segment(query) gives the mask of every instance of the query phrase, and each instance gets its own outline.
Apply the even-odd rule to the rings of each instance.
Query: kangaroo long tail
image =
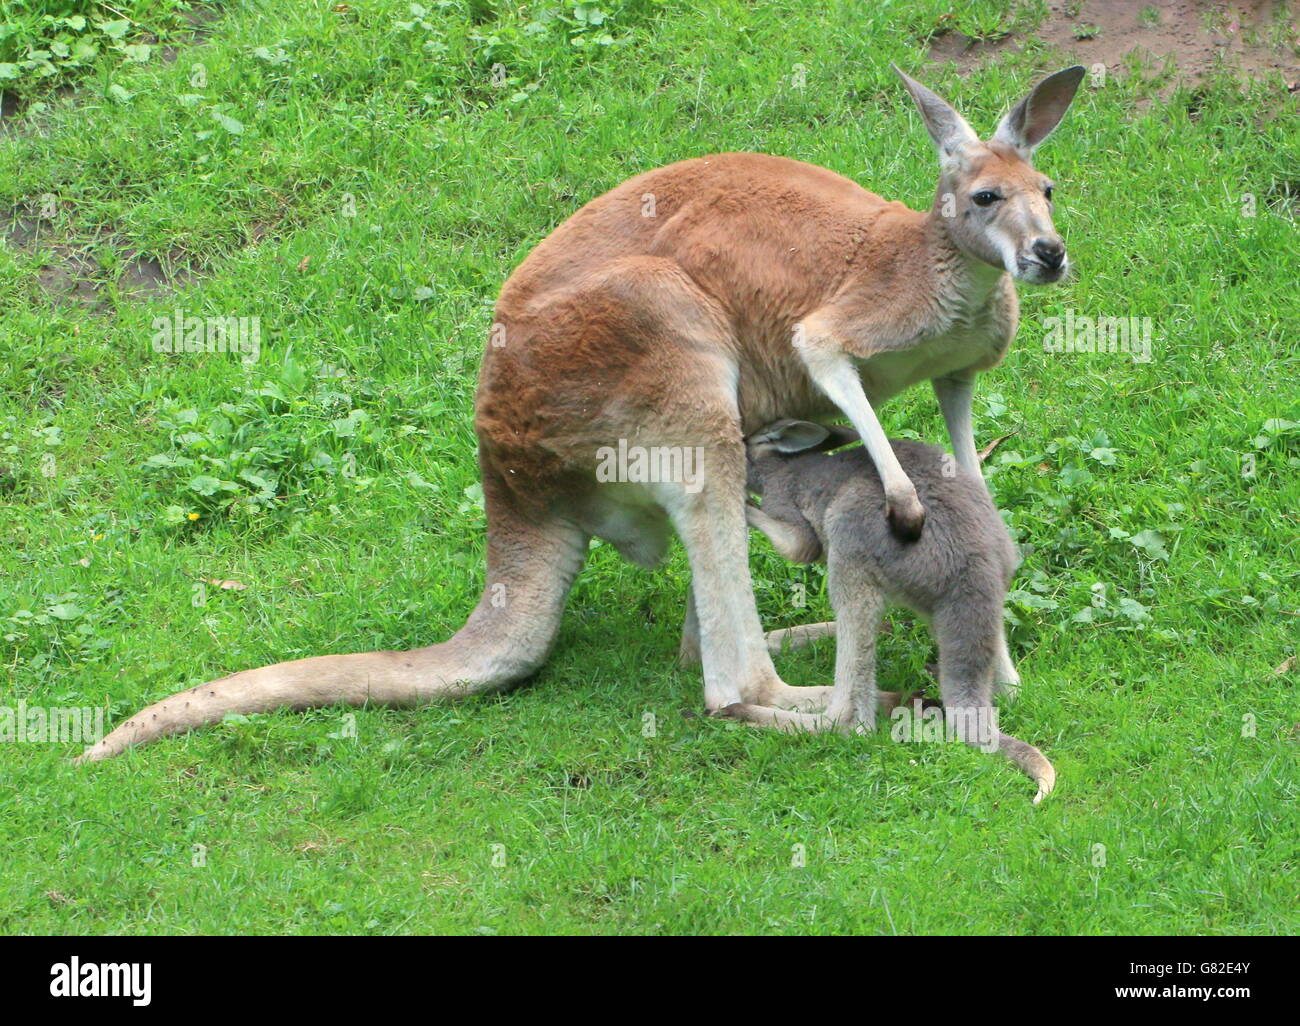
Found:
[[[1009,735],[999,732],[997,749],[1014,763],[1038,785],[1038,791],[1033,800],[1034,805],[1040,803],[1045,796],[1051,793],[1055,786],[1056,772],[1051,763],[1038,748]]]
[[[220,721],[229,713],[246,714],[280,708],[298,709],[342,703],[357,705],[369,702],[392,705],[412,705],[484,689],[484,673],[474,673],[455,639],[446,643],[412,651],[319,656],[247,670],[178,693],[144,708],[85,751],[75,762],[81,763],[114,757],[130,747]]]
[[[218,722],[229,713],[246,714],[280,708],[300,709],[342,703],[412,706],[506,688],[533,673],[543,663],[556,634],[566,596],[587,552],[587,538],[574,524],[558,519],[527,519],[489,494],[488,572],[484,593],[465,625],[446,642],[412,650],[317,656],[243,671],[178,693],[145,708],[82,753],[77,762],[96,761],[116,756],[130,747]]]

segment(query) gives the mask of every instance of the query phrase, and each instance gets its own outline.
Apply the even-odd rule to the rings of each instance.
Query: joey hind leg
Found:
[[[884,596],[866,572],[854,562],[833,558],[828,565],[828,589],[838,623],[834,693],[828,712],[837,715],[848,715],[852,722],[868,730],[875,729],[877,706],[883,700],[876,687],[876,639],[885,607]],[[897,704],[898,696],[891,693],[883,702]]]
[[[1054,789],[1056,777],[1054,767],[1039,749],[1001,731],[992,699],[994,680],[1004,642],[1002,630],[1001,604],[983,600],[977,595],[953,595],[934,615],[932,621],[940,651],[940,686],[950,735],[985,752],[998,751],[1013,762],[1038,785],[1035,805]]]

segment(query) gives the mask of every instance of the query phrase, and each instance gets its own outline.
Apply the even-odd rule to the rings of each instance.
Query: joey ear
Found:
[[[1011,146],[1024,155],[1029,155],[1059,124],[1070,105],[1085,74],[1085,67],[1076,65],[1049,76],[1036,85],[1032,91],[1003,117],[992,139]]]
[[[751,437],[749,445],[758,450],[766,450],[789,454],[803,452],[818,446],[830,436],[830,431],[821,425],[799,420],[783,419],[768,426]]]
[[[940,154],[941,162],[948,163],[956,161],[960,150],[967,144],[978,141],[978,137],[965,120],[951,105],[925,86],[913,79],[891,62],[891,67],[907,87]]]

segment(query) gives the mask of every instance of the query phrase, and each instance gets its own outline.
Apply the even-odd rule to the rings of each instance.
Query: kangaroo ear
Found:
[[[803,421],[784,419],[770,425],[750,437],[749,444],[757,450],[775,451],[786,454],[794,454],[812,449],[824,442],[830,435],[830,431],[821,425]]]
[[[978,141],[978,137],[965,120],[953,107],[932,91],[906,74],[895,63],[890,66],[903,81],[917,106],[929,133],[938,149],[942,164],[956,162],[960,151],[967,144]]]
[[[1049,76],[1035,86],[1033,90],[1004,116],[992,139],[1012,146],[1023,155],[1028,156],[1042,141],[1046,139],[1062,120],[1074,97],[1085,73],[1084,66],[1073,66]]]

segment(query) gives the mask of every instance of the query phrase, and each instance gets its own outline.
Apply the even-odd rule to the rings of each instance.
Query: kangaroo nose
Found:
[[[1062,242],[1050,240],[1045,238],[1038,238],[1032,245],[1033,254],[1049,269],[1054,271],[1061,266],[1065,257],[1065,248]]]

